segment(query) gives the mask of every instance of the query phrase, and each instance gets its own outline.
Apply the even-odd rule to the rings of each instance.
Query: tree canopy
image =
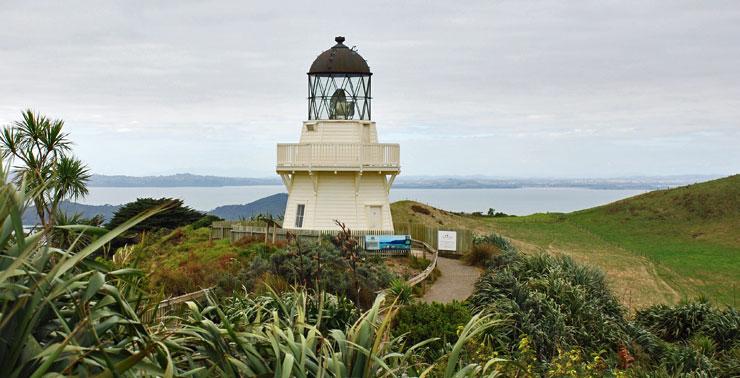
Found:
[[[117,210],[112,218],[106,226],[109,229],[113,229],[139,214],[158,206],[167,206],[164,210],[130,228],[130,231],[139,232],[151,231],[161,229],[172,229],[193,223],[204,217],[204,214],[198,211],[192,209],[184,205],[182,199],[162,198],[158,199],[150,198],[138,198],[136,201],[127,203]]]

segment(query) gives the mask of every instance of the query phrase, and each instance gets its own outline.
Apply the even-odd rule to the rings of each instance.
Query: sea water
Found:
[[[490,208],[509,214],[524,215],[540,212],[568,212],[601,205],[646,192],[642,190],[593,189],[581,188],[543,188],[461,189],[420,189],[398,188],[391,190],[390,197],[391,201],[406,200],[413,200],[450,211],[460,211],[469,212],[480,211],[484,213]],[[276,185],[258,186],[202,187],[89,187],[90,192],[85,198],[77,201],[84,204],[99,205],[107,204],[118,205],[144,197],[160,198],[165,197],[180,198],[189,206],[195,209],[205,211],[224,205],[245,204],[273,194],[285,192],[285,187]]]

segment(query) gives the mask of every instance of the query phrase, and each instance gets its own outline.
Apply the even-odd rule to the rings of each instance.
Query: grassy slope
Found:
[[[740,174],[726,178],[670,190],[656,191],[596,208],[581,211],[567,215],[568,221],[611,243],[617,244],[629,251],[645,257],[656,264],[659,275],[682,293],[693,295],[704,293],[708,296],[721,302],[733,304],[735,297],[734,287],[740,279]]]
[[[674,302],[685,296],[703,295],[722,303],[733,304],[740,293],[740,224],[740,175],[670,190],[652,192],[595,208],[567,214],[536,214],[524,217],[496,218],[461,216],[434,209],[427,215],[412,210],[412,206],[420,205],[409,201],[393,203],[394,222],[418,222],[433,226],[467,227],[480,232],[496,231],[511,238],[523,250],[528,252],[539,251],[568,254],[581,261],[598,266],[605,270],[617,294],[630,306],[638,306],[658,302]]]
[[[210,229],[206,227],[194,230],[189,227],[183,227],[163,235],[150,235],[148,240],[135,246],[135,255],[138,259],[137,265],[148,273],[150,289],[154,291],[162,290],[165,295],[179,295],[215,285],[222,275],[242,264],[246,264],[257,249],[261,247],[261,242],[249,245],[236,245],[227,240],[210,240]]]

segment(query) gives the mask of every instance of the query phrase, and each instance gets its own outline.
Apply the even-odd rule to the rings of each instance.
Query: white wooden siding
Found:
[[[334,220],[338,219],[354,229],[371,229],[368,218],[367,207],[371,205],[381,206],[382,223],[381,230],[394,230],[386,188],[386,176],[367,172],[360,176],[359,193],[355,195],[355,173],[340,173],[322,172],[313,174],[318,178],[318,192],[314,194],[313,178],[307,174],[296,173],[294,178],[293,185],[286,208],[284,224],[286,228],[294,228],[297,205],[302,203],[306,205],[303,225],[303,229],[326,230],[336,230]]]
[[[370,229],[368,213],[368,206],[381,206],[381,230],[393,231],[393,223],[389,206],[386,174],[397,175],[400,170],[400,147],[396,144],[378,144],[376,125],[373,121],[339,120],[304,121],[299,144],[278,144],[277,170],[285,179],[290,189],[284,224],[285,228],[295,228],[296,209],[298,204],[305,204],[305,209],[302,229],[313,230],[336,230],[335,219],[345,223],[352,229]],[[288,181],[292,175],[292,186]]]
[[[375,122],[353,121],[341,121],[324,120],[316,121],[304,122],[301,133],[300,143],[378,143],[376,127]],[[314,131],[308,131],[307,125],[313,125]],[[369,132],[365,131],[365,128],[369,128]]]

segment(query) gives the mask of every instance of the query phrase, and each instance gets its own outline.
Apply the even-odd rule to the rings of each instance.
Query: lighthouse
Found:
[[[394,231],[388,196],[393,181],[400,172],[400,145],[379,143],[376,126],[371,117],[371,82],[372,74],[366,61],[354,49],[346,46],[344,37],[336,37],[334,46],[323,52],[313,61],[308,72],[307,120],[303,122],[298,143],[281,143],[277,145],[277,161],[276,168],[289,194],[283,225],[285,229],[336,230],[334,220],[338,220],[355,230]]]

